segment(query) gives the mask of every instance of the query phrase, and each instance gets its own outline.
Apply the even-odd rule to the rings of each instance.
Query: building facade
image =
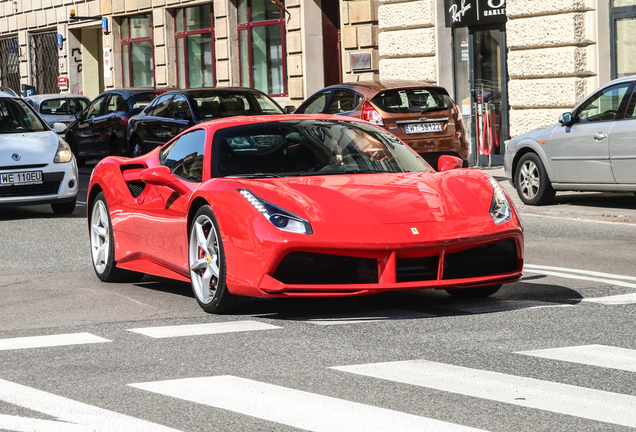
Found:
[[[555,122],[559,114],[569,110],[594,89],[616,77],[636,74],[636,0],[204,0],[5,0],[0,2],[0,84],[21,92],[60,92],[81,93],[93,98],[105,89],[120,87],[181,87],[242,86],[255,87],[271,95],[282,105],[297,105],[320,88],[340,82],[373,79],[415,79],[446,87],[460,108],[471,135],[473,165],[500,164],[505,140],[533,128]]]

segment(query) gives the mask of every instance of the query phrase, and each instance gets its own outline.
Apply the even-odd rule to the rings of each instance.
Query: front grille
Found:
[[[279,281],[286,284],[323,284],[327,285],[336,284],[359,284],[378,283],[378,267],[376,259],[372,259],[304,252],[291,252],[284,257],[272,276]]]
[[[146,184],[143,182],[128,182],[127,185],[133,197],[135,197],[135,198],[140,196],[144,190]]]
[[[518,268],[516,242],[509,240],[493,244],[446,255],[444,263],[443,279],[457,279],[478,277],[515,272]]]
[[[47,166],[47,164],[34,164],[30,165],[20,165],[4,166],[0,166],[0,170],[22,170],[27,169],[42,168]]]
[[[0,198],[30,196],[57,194],[60,186],[60,181],[54,182],[46,182],[41,184],[29,185],[10,186],[0,187]]]
[[[425,281],[436,280],[438,271],[439,259],[436,255],[432,257],[398,258],[396,261],[396,282],[406,282]]]

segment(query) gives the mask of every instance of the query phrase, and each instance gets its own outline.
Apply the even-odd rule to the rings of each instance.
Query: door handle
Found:
[[[601,133],[597,133],[594,135],[594,139],[597,141],[600,141],[606,138],[607,138],[607,134]]]

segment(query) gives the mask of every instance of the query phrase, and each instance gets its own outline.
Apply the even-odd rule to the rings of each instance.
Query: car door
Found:
[[[194,124],[193,119],[193,113],[186,96],[178,94],[180,95],[175,95],[170,106],[168,117],[163,125],[166,130],[165,143]]]
[[[93,118],[91,129],[93,140],[92,147],[95,153],[102,154],[108,154],[109,150],[110,138],[109,132],[112,127],[112,122],[117,111],[118,95],[116,94],[109,94],[103,103],[103,105],[99,115]]]
[[[295,114],[309,114],[324,113],[327,106],[328,101],[331,95],[331,90],[325,90],[327,91],[322,91],[314,95],[310,98],[298,108],[295,112]]]
[[[74,129],[74,139],[79,155],[94,154],[95,150],[93,149],[94,133],[94,127],[95,119],[99,118],[104,104],[108,97],[108,95],[102,95],[95,99],[88,107],[85,112],[81,114]]]
[[[610,157],[613,174],[617,184],[636,184],[636,82],[632,82],[632,86],[629,92],[629,102],[627,96],[625,103],[626,107],[624,116],[620,119],[616,121],[611,131],[610,140]]]
[[[629,81],[604,88],[592,95],[579,106],[574,113],[574,123],[555,128],[549,143],[549,150],[550,162],[553,174],[551,179],[553,183],[611,184],[615,183],[614,177],[610,161],[609,139],[610,133],[614,125],[622,103],[630,85]]]
[[[186,210],[190,194],[180,194],[167,187],[147,184],[146,188],[134,210],[134,218],[139,232],[141,244],[144,252],[155,260],[170,267],[187,272],[188,268]],[[206,131],[197,129],[182,136],[160,152],[160,163],[170,168],[171,172],[181,180],[190,190],[194,190],[203,180],[203,162],[206,137]]]
[[[143,121],[143,132],[141,135],[146,149],[150,149],[164,144],[170,139],[169,128],[168,124],[170,121],[169,117],[172,100],[174,96],[173,94],[167,94],[159,97],[154,104],[154,108],[145,117]]]

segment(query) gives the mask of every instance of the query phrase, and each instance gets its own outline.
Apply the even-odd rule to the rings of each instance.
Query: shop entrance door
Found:
[[[455,99],[462,111],[467,128],[470,132],[471,150],[469,161],[470,166],[503,166],[504,143],[509,137],[507,82],[506,52],[505,29],[503,25],[488,27],[454,28],[455,70]]]

